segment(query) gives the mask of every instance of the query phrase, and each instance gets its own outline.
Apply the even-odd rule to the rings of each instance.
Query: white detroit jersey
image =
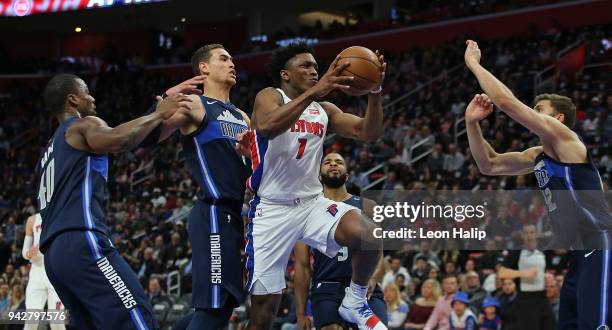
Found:
[[[328,117],[323,107],[318,102],[312,102],[304,111],[292,127],[285,132],[271,139],[262,136],[255,130],[251,143],[252,151],[253,173],[247,184],[248,188],[257,196],[264,200],[275,201],[284,201],[313,196],[322,193],[322,186],[319,180],[320,165],[323,154],[323,146],[328,126]],[[276,89],[282,96],[285,104],[292,100],[280,89]]]
[[[39,252],[38,255],[30,260],[32,264],[30,270],[28,283],[26,289],[25,305],[27,309],[44,309],[46,303],[49,310],[63,310],[64,307],[49,280],[46,274],[44,263],[44,255]],[[34,223],[32,228],[33,232],[33,245],[39,245],[42,228],[42,219],[40,214],[36,214]],[[24,328],[26,330],[34,330],[38,328],[38,323],[27,323]],[[61,330],[65,329],[64,324],[50,324],[52,330]]]

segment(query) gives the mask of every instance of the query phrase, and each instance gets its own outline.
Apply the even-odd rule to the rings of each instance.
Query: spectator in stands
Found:
[[[444,155],[443,160],[443,170],[444,170],[454,175],[456,171],[459,171],[462,167],[465,161],[465,156],[461,152],[457,150],[457,146],[454,144],[450,144],[448,147],[448,153]]]
[[[463,291],[465,292],[469,300],[469,304],[472,306],[481,306],[482,303],[487,295],[487,293],[480,285],[480,281],[478,273],[474,271],[469,271],[466,275],[465,287]]]
[[[4,273],[3,273],[1,278],[3,279],[4,283],[6,283],[10,285],[12,285],[13,279],[15,275],[15,269],[13,265],[9,263],[5,266]]]
[[[469,272],[474,271],[476,271],[476,264],[474,260],[470,258],[465,261],[464,267],[462,271],[466,274]]]
[[[554,317],[556,322],[559,316],[560,296],[560,289],[553,275],[548,272],[545,276],[546,293],[546,297],[552,308]]]
[[[455,262],[449,261],[444,264],[444,275],[457,275],[457,268]]]
[[[165,267],[166,262],[165,253],[166,251],[162,235],[156,235],[154,241],[153,254],[153,258],[158,261]]]
[[[162,194],[162,192],[160,188],[157,187],[153,189],[153,197],[151,198],[151,202],[154,208],[164,207],[166,205],[167,201],[166,197]]]
[[[463,292],[459,291],[453,295],[451,305],[452,309],[451,311],[449,325],[451,330],[476,330],[477,322],[476,317],[469,307],[470,307],[467,295]]]
[[[15,217],[10,215],[7,221],[8,222],[4,225],[4,229],[5,237],[6,239],[9,243],[14,241],[15,239]]]
[[[9,311],[25,310],[25,302],[24,291],[21,285],[19,284],[14,284],[11,290],[12,292]]]
[[[186,249],[185,242],[181,239],[181,235],[177,232],[173,232],[171,236],[171,242],[166,248],[165,256],[167,261],[172,261],[173,263],[185,257]]]
[[[411,156],[415,156],[410,154],[410,149],[417,143],[420,138],[417,135],[417,130],[413,127],[408,127],[406,134],[403,139],[402,144],[403,144],[402,157],[402,163],[406,165],[410,165]]]
[[[404,292],[407,286],[405,284],[405,277],[402,273],[398,273],[395,278],[394,284],[397,286],[400,291],[400,292]]]
[[[480,260],[480,268],[483,275],[488,275],[495,271],[494,269],[499,257],[499,253],[497,249],[497,245],[495,240],[489,239],[485,243],[485,251]]]
[[[426,279],[431,265],[427,264],[427,257],[422,255],[417,258],[412,270],[412,276],[413,278],[417,278],[421,283]]]
[[[407,315],[409,311],[408,305],[402,300],[399,289],[393,282],[384,287],[384,299],[387,305],[388,323],[387,325],[389,330],[403,330],[403,325]]]
[[[444,295],[436,304],[432,313],[426,323],[424,330],[450,330],[449,320],[451,309],[451,303],[453,296],[458,290],[458,283],[456,275],[446,275],[442,283]]]
[[[392,201],[394,197],[393,192],[395,190],[399,187],[403,188],[403,187],[402,183],[398,180],[398,176],[397,172],[392,170],[387,173],[387,177],[384,183],[383,182],[382,190],[384,191],[384,195],[385,201]]]
[[[484,281],[483,282],[482,287],[488,294],[492,294],[497,290],[501,288],[501,281],[497,276],[496,274],[502,266],[504,261],[504,257],[498,257],[498,258],[495,263],[494,271],[487,275]]]
[[[176,201],[176,206],[172,212],[172,217],[182,214],[184,214],[190,210],[190,207],[186,205],[183,198],[179,197]]]
[[[501,326],[501,318],[499,315],[499,304],[494,297],[487,297],[484,301],[482,306],[483,312],[479,318],[480,330],[500,330]]]
[[[509,211],[509,207],[505,204],[498,205],[498,210],[497,215],[490,227],[490,233],[488,233],[487,237],[493,237],[497,243],[505,243],[511,237],[516,221],[511,215]]]
[[[420,247],[419,251],[413,258],[413,264],[415,264],[418,258],[422,256],[423,257],[425,257],[425,261],[429,264],[434,266],[439,269],[440,264],[440,260],[435,252],[433,252],[430,248],[430,242],[426,240],[424,240],[420,242]]]
[[[442,152],[442,148],[441,144],[435,144],[433,148],[433,152],[430,154],[426,164],[427,168],[431,173],[434,178],[437,175],[441,174],[444,168],[444,156]]]
[[[24,264],[28,264],[26,260],[22,258],[22,254],[21,250],[17,247],[17,244],[13,243],[11,245],[11,255],[9,259],[9,263],[13,265],[16,269],[17,268]]]
[[[151,277],[149,281],[148,286],[146,292],[150,302],[154,305],[154,300],[159,300],[159,298],[166,296],[166,294],[162,289],[160,282],[160,279],[157,277]]]
[[[27,197],[25,200],[25,205],[22,209],[21,212],[24,217],[28,217],[36,213],[36,210],[31,197]]]
[[[463,190],[470,190],[474,189],[478,185],[480,178],[480,173],[477,167],[472,164],[471,163],[468,167],[468,174],[462,179],[461,180],[460,185],[460,189]]]
[[[382,284],[384,289],[388,284],[395,282],[396,274],[402,274],[404,277],[404,286],[407,286],[411,278],[409,274],[407,269],[401,265],[401,259],[397,256],[392,256],[390,264],[390,268],[385,274],[383,278]]]
[[[161,273],[163,272],[163,268],[159,261],[153,258],[153,248],[147,247],[142,255],[142,259],[140,261],[140,265],[137,271],[137,275],[140,281],[143,282],[143,280],[148,279],[152,274]]]
[[[7,283],[3,282],[0,285],[0,313],[3,313],[8,311],[10,307],[10,303],[9,286]]]
[[[427,321],[433,311],[436,304],[440,298],[441,294],[442,294],[439,282],[433,279],[428,279],[421,285],[421,295],[411,307],[404,328],[408,330],[419,330],[424,328]]]
[[[427,277],[427,279],[430,279],[439,280],[439,272],[437,268],[432,266],[433,267],[430,267]]]
[[[500,305],[500,314],[502,321],[502,330],[510,330],[515,329],[519,326],[517,318],[518,318],[518,311],[515,302],[517,295],[515,282],[510,279],[504,279],[502,285],[502,291],[498,294],[497,299]]]

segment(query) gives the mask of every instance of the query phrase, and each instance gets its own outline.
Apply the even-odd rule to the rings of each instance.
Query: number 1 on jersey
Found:
[[[300,138],[298,139],[299,145],[299,147],[296,159],[301,159],[305,150],[306,145],[307,143],[307,139],[305,138]]]

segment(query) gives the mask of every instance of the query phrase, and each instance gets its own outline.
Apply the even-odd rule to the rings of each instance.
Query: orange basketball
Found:
[[[350,63],[350,66],[343,70],[339,75],[354,76],[353,80],[350,84],[351,88],[347,90],[342,91],[349,95],[356,96],[364,95],[377,88],[381,82],[380,80],[381,66],[375,53],[369,49],[361,46],[353,46],[345,49],[339,54],[340,58],[337,63],[337,65],[341,65],[345,63]]]

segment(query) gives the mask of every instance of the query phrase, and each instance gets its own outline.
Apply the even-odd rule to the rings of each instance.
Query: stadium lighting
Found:
[[[75,32],[80,33],[82,30],[82,28],[80,27],[76,27],[75,30]]]
[[[186,18],[184,17],[182,17],[181,20],[182,23],[185,23],[186,22]]]

